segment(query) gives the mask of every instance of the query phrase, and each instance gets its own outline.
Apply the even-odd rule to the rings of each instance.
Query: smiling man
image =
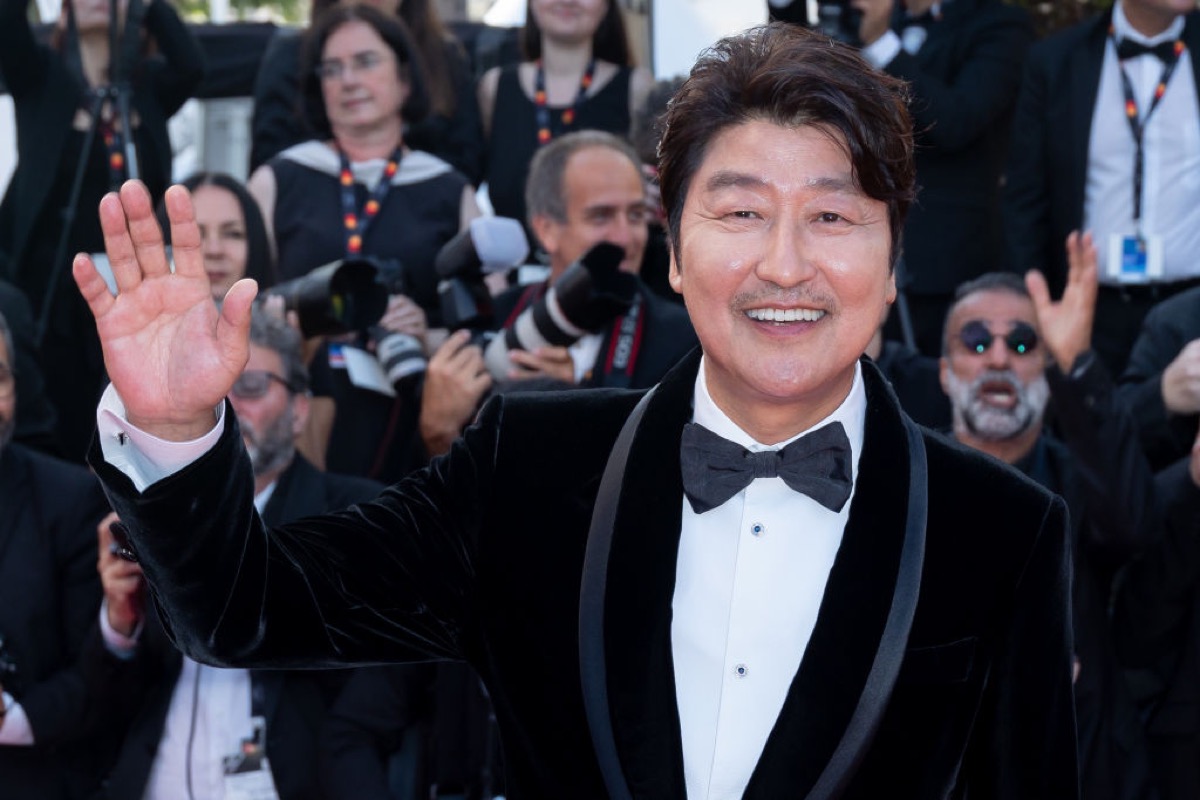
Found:
[[[913,194],[912,131],[900,83],[875,73],[853,50],[783,24],[725,39],[701,58],[671,105],[661,148],[661,183],[673,248],[672,283],[683,295],[701,344],[648,394],[608,390],[506,395],[493,400],[448,455],[366,506],[267,531],[253,512],[238,435],[222,400],[246,359],[245,327],[253,286],[235,285],[218,315],[208,299],[186,193],[168,195],[177,272],[167,270],[142,190],[133,184],[103,201],[101,216],[121,294],[109,296],[84,255],[75,262],[75,277],[97,318],[113,386],[100,413],[100,437],[91,457],[126,522],[176,642],[189,654],[218,663],[322,666],[440,656],[466,659],[478,670],[496,707],[511,798],[1073,798],[1077,793],[1071,693],[1067,547],[1063,503],[994,461],[923,432],[904,416],[876,368],[859,358],[893,296],[898,237]],[[130,455],[153,432],[152,459]]]

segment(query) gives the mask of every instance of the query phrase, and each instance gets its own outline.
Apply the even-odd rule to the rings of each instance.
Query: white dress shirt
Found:
[[[142,800],[172,800],[188,796],[198,800],[219,800],[225,797],[224,758],[240,752],[242,740],[252,737],[252,685],[249,670],[212,668],[182,655],[182,666],[174,687],[164,724]],[[100,611],[100,630],[107,649],[120,659],[132,658],[138,645],[142,624],[127,638],[109,625],[106,599]],[[261,513],[277,485],[273,482],[255,497],[255,506]]]
[[[1163,236],[1163,281],[1173,281],[1200,276],[1200,262],[1195,258],[1200,249],[1200,113],[1190,51],[1183,51],[1158,106],[1146,126],[1143,139],[1145,158],[1142,207],[1142,233]],[[1106,44],[1090,133],[1085,194],[1084,228],[1093,232],[1098,250],[1101,282],[1115,283],[1108,273],[1110,235],[1131,236],[1138,233],[1133,220],[1135,143],[1125,112],[1125,97],[1115,47],[1110,39]],[[1165,65],[1155,55],[1147,54],[1124,61],[1141,120],[1145,118]],[[1148,38],[1134,30],[1124,15],[1121,0],[1116,0],[1112,16],[1115,37],[1150,45],[1179,38],[1184,28],[1183,16],[1178,17],[1164,33]]]
[[[813,631],[832,565],[840,546],[853,495],[839,513],[830,510],[776,478],[756,480],[724,504],[697,515],[684,497],[671,633],[687,795],[690,800],[741,798],[779,713]],[[777,450],[802,435],[770,447],[753,440],[716,407],[706,388],[703,362],[694,388],[694,422],[751,451]],[[856,366],[853,387],[839,408],[809,431],[840,420],[850,441],[852,476],[856,479],[862,445],[866,403],[860,368]]]

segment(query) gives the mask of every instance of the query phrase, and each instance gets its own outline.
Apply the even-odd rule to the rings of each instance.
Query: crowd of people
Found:
[[[600,785],[592,766],[529,763],[529,751],[502,751],[505,718],[543,738],[559,709],[526,717],[537,691],[489,637],[510,634],[504,613],[526,613],[537,586],[514,587],[468,565],[441,519],[414,498],[399,525],[420,529],[422,556],[461,579],[442,586],[405,562],[381,564],[370,594],[350,599],[387,622],[394,597],[427,591],[393,640],[372,627],[375,650],[358,649],[361,631],[301,599],[256,632],[252,620],[229,611],[242,656],[190,641],[177,608],[149,590],[160,553],[145,556],[127,526],[171,526],[163,486],[182,485],[162,440],[217,439],[231,414],[250,462],[253,487],[225,488],[231,507],[251,498],[270,527],[368,502],[383,491],[395,504],[421,493],[413,485],[386,488],[433,463],[439,481],[464,486],[464,461],[481,458],[488,441],[446,458],[491,396],[539,393],[512,412],[533,453],[570,442],[555,406],[577,389],[649,390],[704,343],[706,359],[755,360],[734,338],[728,355],[701,335],[730,310],[712,302],[718,280],[688,269],[717,257],[739,268],[760,255],[762,281],[782,285],[794,276],[839,269],[844,278],[855,264],[812,266],[787,237],[846,237],[876,225],[854,203],[833,203],[809,220],[779,198],[791,185],[725,171],[688,183],[712,147],[776,163],[780,131],[824,132],[803,144],[802,159],[850,158],[861,191],[885,202],[892,282],[872,340],[860,352],[880,369],[903,410],[916,422],[1010,466],[996,496],[1024,497],[1017,473],[1063,499],[1069,553],[1028,562],[1048,570],[1046,602],[1069,585],[1069,621],[1078,793],[1083,800],[1182,800],[1200,797],[1200,19],[1194,0],[1116,0],[1111,10],[1038,42],[1025,12],[1000,0],[855,0],[855,67],[904,92],[913,127],[905,133],[879,117],[838,133],[839,102],[818,80],[793,117],[782,82],[790,77],[732,54],[680,81],[659,83],[633,59],[618,0],[530,0],[519,60],[483,71],[445,28],[430,0],[313,2],[311,25],[277,33],[266,51],[256,85],[250,176],[171,175],[166,119],[192,94],[204,74],[203,54],[168,0],[69,0],[49,43],[38,42],[26,21],[26,0],[0,0],[0,72],[16,107],[19,164],[0,207],[0,794],[5,798],[488,798],[505,795],[505,769],[525,788]],[[217,430],[138,429],[134,406],[104,387],[138,380],[112,373],[124,326],[148,324],[99,314],[74,254],[87,254],[113,296],[133,285],[122,262],[153,249],[203,265],[173,277],[203,283],[221,323],[230,324],[256,281],[247,360],[220,396]],[[923,650],[911,642],[898,680],[936,716],[953,691],[1064,699],[1054,676],[973,634]],[[287,540],[265,555],[228,554],[239,570],[219,585],[180,588],[257,608],[256,585],[309,597],[311,572],[289,573],[284,564],[332,573],[385,548],[343,552],[316,538]],[[1038,709],[997,706],[936,734],[1011,749],[1014,773],[973,792],[1016,800],[1070,781],[1068,771],[1029,783],[1016,773],[1039,741],[1047,758],[1065,733],[1047,729],[1016,742]],[[1005,550],[998,507],[930,511],[930,531],[959,514],[956,549],[934,540],[930,551],[999,565],[1023,550]],[[539,499],[489,494],[522,486],[503,471],[541,470],[546,464],[498,439],[472,488],[528,530],[552,530],[528,519]],[[550,564],[583,557],[573,540],[533,546],[525,532],[513,540],[556,593],[575,578],[551,575]],[[673,96],[676,110],[735,121],[709,141],[694,118],[676,137],[693,136],[656,161]],[[495,264],[490,215],[518,221],[532,255]],[[580,513],[573,468],[548,477],[547,519]],[[710,701],[661,710],[662,697],[643,705],[684,730],[685,753]],[[104,477],[137,519],[119,518],[83,463],[100,458],[122,472]],[[678,624],[704,627],[704,604],[674,590]],[[572,631],[577,608],[538,605],[537,623]],[[824,312],[770,311],[759,322],[819,325]],[[340,284],[327,265],[369,266],[367,287]],[[1034,630],[1028,597],[987,597]],[[679,663],[665,693],[714,684]],[[532,674],[564,666],[552,646],[528,654]],[[202,393],[146,351],[145,371]],[[962,796],[969,769],[919,797]],[[561,730],[560,753],[586,746],[587,730]],[[196,334],[209,317],[186,317],[162,337]],[[704,222],[680,243],[684,198]],[[219,653],[242,668],[215,668],[190,655]],[[1011,540],[1052,548],[1037,530],[1014,532]]]

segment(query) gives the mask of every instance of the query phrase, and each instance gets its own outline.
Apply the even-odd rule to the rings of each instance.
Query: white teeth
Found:
[[[746,311],[747,316],[758,321],[788,322],[803,321],[810,322],[817,321],[825,315],[826,311],[814,309],[791,309],[757,308]]]

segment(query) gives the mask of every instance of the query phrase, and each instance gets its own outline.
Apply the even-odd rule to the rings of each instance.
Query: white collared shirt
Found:
[[[1150,118],[1144,133],[1145,172],[1143,182],[1142,233],[1163,236],[1163,280],[1171,281],[1200,276],[1200,262],[1195,258],[1200,249],[1200,114],[1192,62],[1195,55],[1186,49],[1178,62],[1159,105]],[[1092,231],[1097,243],[1101,282],[1114,282],[1108,275],[1109,236],[1137,234],[1133,218],[1133,196],[1135,143],[1126,115],[1120,67],[1111,38],[1106,44],[1090,132],[1083,222],[1086,230]],[[1165,65],[1155,55],[1147,54],[1124,61],[1141,120],[1145,118]],[[1112,16],[1115,37],[1150,45],[1179,38],[1185,26],[1182,15],[1164,32],[1148,38],[1134,30],[1124,15],[1121,0],[1116,0]]]
[[[200,800],[219,800],[225,796],[224,758],[240,751],[242,740],[252,737],[252,684],[249,670],[215,668],[203,665],[182,655],[182,666],[175,684],[142,800],[174,800],[182,795]],[[100,630],[106,647],[118,658],[132,658],[142,629],[140,624],[131,637],[124,637],[109,625],[106,599],[100,611]],[[276,482],[272,482],[253,499],[260,515],[275,490]]]
[[[778,716],[813,631],[832,565],[841,543],[853,496],[839,512],[830,511],[805,495],[792,490],[779,478],[756,480],[724,504],[701,515],[695,513],[684,497],[671,635],[688,800],[718,800],[741,798]],[[755,441],[718,409],[708,393],[703,362],[694,388],[694,422],[751,451],[777,450],[802,435],[770,447]],[[867,406],[860,367],[856,365],[853,386],[841,406],[809,431],[840,420],[850,440],[852,475],[856,480]]]

